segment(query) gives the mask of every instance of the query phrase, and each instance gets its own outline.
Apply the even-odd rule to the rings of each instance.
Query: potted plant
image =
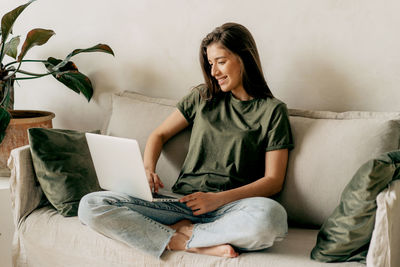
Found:
[[[2,153],[8,153],[1,150],[10,150],[3,141],[5,137],[7,128],[14,117],[12,116],[18,112],[13,111],[14,95],[14,82],[18,80],[35,79],[51,75],[57,80],[62,83],[68,88],[79,94],[81,93],[89,102],[93,94],[93,88],[90,79],[79,71],[74,63],[70,59],[77,54],[91,52],[102,52],[114,55],[112,50],[107,44],[100,44],[84,49],[75,49],[63,59],[59,59],[52,57],[46,59],[34,60],[25,58],[28,51],[35,46],[40,46],[44,44],[55,34],[53,30],[37,28],[28,32],[19,53],[18,48],[20,41],[20,36],[16,36],[12,34],[12,30],[14,23],[21,13],[35,0],[32,0],[27,3],[17,7],[3,16],[1,21],[0,44],[0,157]],[[41,73],[34,73],[26,71],[20,68],[26,64],[43,64],[45,72]],[[0,169],[5,166],[3,166],[0,158]]]

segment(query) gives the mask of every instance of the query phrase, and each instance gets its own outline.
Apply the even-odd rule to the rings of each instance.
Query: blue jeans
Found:
[[[186,248],[206,247],[224,244],[229,244],[238,249],[246,251],[259,250],[272,246],[275,241],[283,240],[287,233],[287,215],[285,209],[278,203],[272,199],[261,197],[248,198],[229,203],[211,212],[198,216],[194,216],[191,209],[183,203],[175,202],[150,202],[131,197],[125,194],[107,191],[89,193],[81,199],[78,214],[80,221],[103,235],[122,242],[159,258],[168,244],[175,231],[168,226],[186,218],[195,223],[190,240],[186,243]]]

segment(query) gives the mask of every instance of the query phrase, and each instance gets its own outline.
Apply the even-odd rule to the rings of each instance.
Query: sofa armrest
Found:
[[[389,187],[380,193],[377,197],[377,209],[374,229],[371,240],[367,258],[367,266],[382,266],[395,267],[400,261],[400,254],[398,253],[400,250],[400,180],[396,180],[389,184]]]
[[[8,161],[8,166],[11,170],[10,183],[10,191],[11,201],[14,223],[16,227],[19,227],[20,222],[36,208],[39,206],[43,194],[40,186],[35,177],[35,174],[32,162],[31,154],[29,146],[22,146],[11,151],[9,160]]]

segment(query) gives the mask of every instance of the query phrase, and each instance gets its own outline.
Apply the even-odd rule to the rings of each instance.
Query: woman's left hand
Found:
[[[208,193],[201,192],[197,192],[189,195],[183,196],[179,201],[183,203],[186,203],[187,206],[192,209],[193,213],[193,215],[201,215],[215,210],[221,206],[225,204],[223,200],[218,193],[206,192]]]

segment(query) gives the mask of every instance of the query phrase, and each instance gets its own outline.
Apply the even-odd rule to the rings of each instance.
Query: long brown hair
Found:
[[[221,26],[216,28],[202,40],[200,48],[200,62],[206,85],[208,90],[203,97],[209,100],[218,95],[221,91],[217,81],[211,74],[211,67],[208,60],[207,53],[207,47],[214,43],[219,43],[231,52],[239,57],[243,67],[242,74],[242,80],[243,86],[247,94],[255,98],[264,98],[273,97],[272,93],[269,88],[263,74],[261,63],[255,42],[251,34],[247,28],[237,23],[226,23]]]

